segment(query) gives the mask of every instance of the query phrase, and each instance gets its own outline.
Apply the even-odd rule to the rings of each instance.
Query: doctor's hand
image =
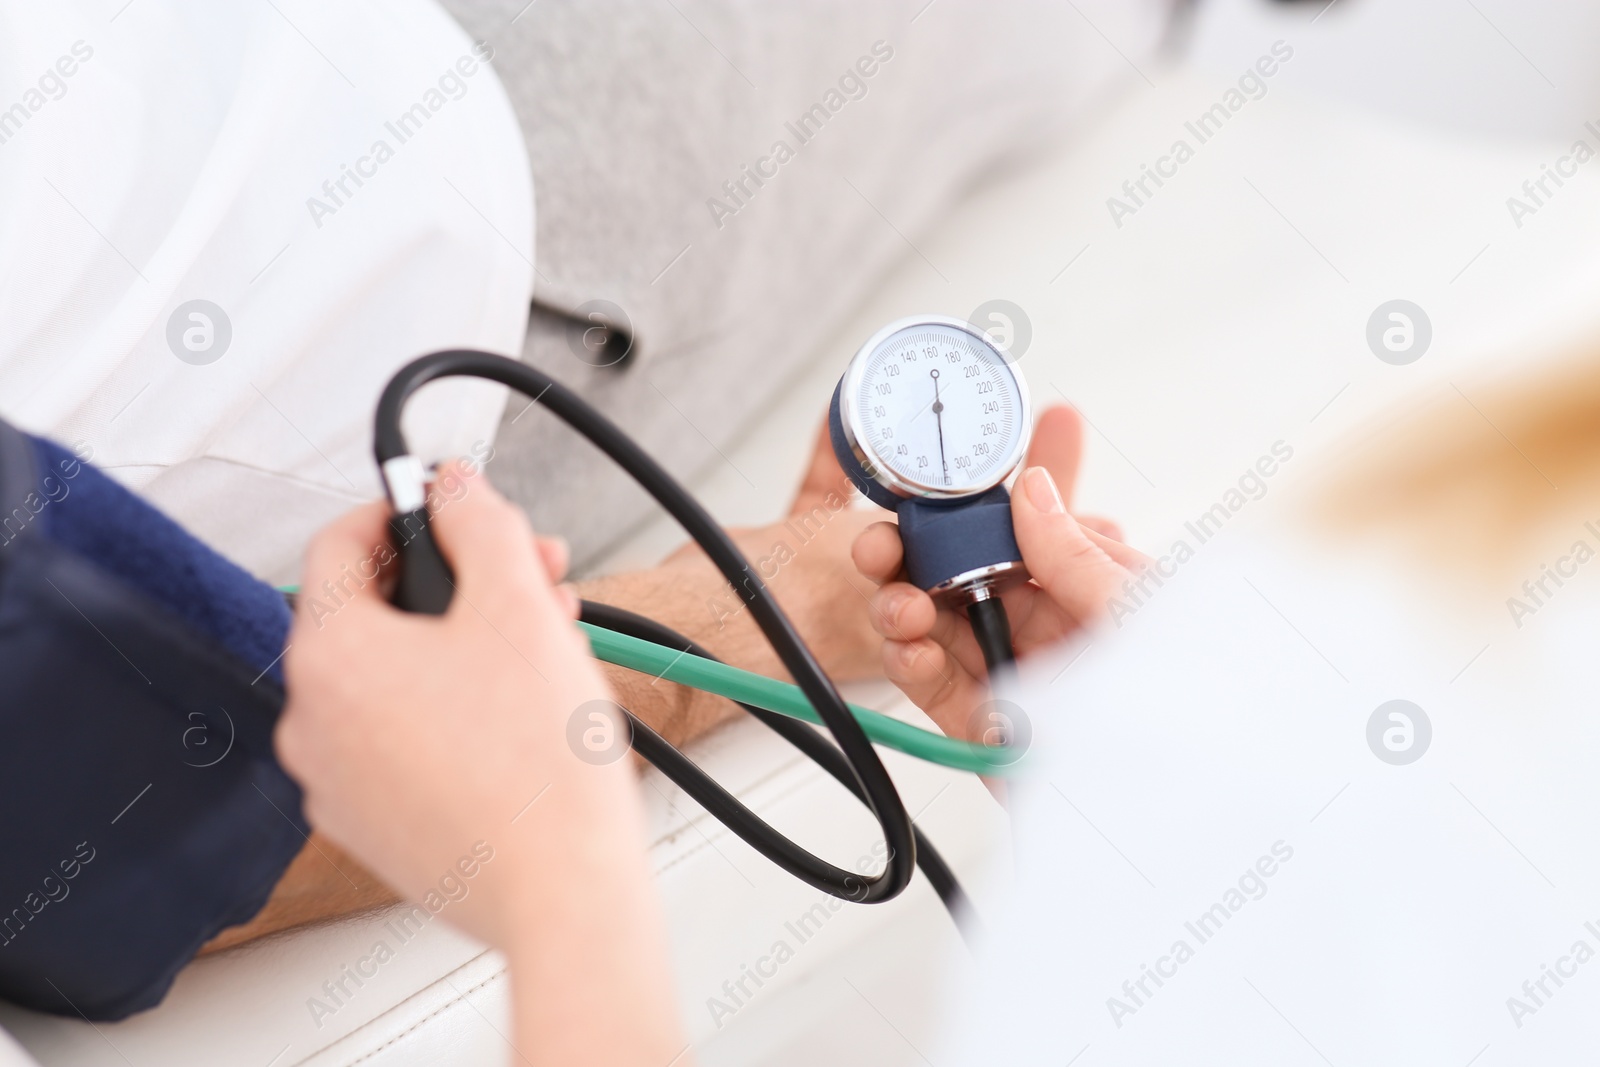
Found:
[[[1012,629],[1014,647],[1019,658],[1057,642],[1099,619],[1109,602],[1148,560],[1121,542],[1118,528],[1103,519],[1075,518],[1069,509],[1082,451],[1082,420],[1071,407],[1055,406],[1042,413],[1022,472],[1012,489],[1012,517],[1017,539],[1032,580],[1002,594]],[[973,741],[973,712],[989,699],[985,662],[963,611],[936,604],[928,594],[905,581],[901,541],[895,524],[881,521],[864,531],[853,547],[853,557],[861,572],[881,586],[873,598],[873,624],[883,638],[883,667],[888,677],[948,735]]]
[[[436,513],[432,528],[455,574],[456,594],[444,616],[407,615],[387,603],[372,564],[388,558],[385,508],[378,504],[354,511],[322,532],[310,546],[286,662],[288,700],[274,738],[280,760],[305,791],[305,809],[312,824],[398,891],[445,920],[504,950],[511,960],[522,1048],[536,1063],[667,1063],[684,1048],[673,1006],[663,930],[646,860],[646,830],[630,760],[586,761],[569,740],[572,716],[611,694],[574,620],[575,600],[552,583],[566,563],[564,549],[535,540],[524,516],[481,479],[457,467],[468,488]]]

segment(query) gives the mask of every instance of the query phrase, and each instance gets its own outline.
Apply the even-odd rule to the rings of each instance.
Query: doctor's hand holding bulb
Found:
[[[1056,643],[1099,619],[1109,601],[1149,560],[1121,542],[1119,529],[1103,519],[1075,518],[1069,509],[1082,451],[1082,419],[1071,407],[1055,406],[1041,414],[1023,470],[1012,488],[1012,518],[1017,541],[1032,579],[1001,594],[1012,626],[1013,645],[1019,658]],[[983,654],[963,611],[937,603],[929,594],[904,580],[902,544],[895,523],[879,522],[866,529],[854,544],[853,557],[861,573],[881,586],[873,599],[872,623],[885,640],[882,650],[884,673],[949,736],[972,741],[973,711],[990,698]]]
[[[366,582],[332,616],[316,614],[301,600],[285,657],[289,699],[275,734],[279,759],[305,790],[305,809],[313,825],[406,897],[422,902],[441,885],[454,886],[440,917],[503,951],[512,966],[519,1059],[532,1064],[688,1064],[671,993],[664,926],[650,880],[644,818],[629,760],[595,763],[580,758],[567,738],[574,712],[613,696],[575,623],[577,602],[570,590],[556,585],[567,562],[564,545],[535,538],[524,515],[467,466],[442,469],[440,479],[461,478],[469,489],[436,514],[433,528],[455,574],[453,603],[443,616],[404,613],[387,602],[381,582]],[[387,505],[373,504],[350,513],[320,533],[308,550],[303,581],[309,589],[341,580],[364,560],[387,559]]]

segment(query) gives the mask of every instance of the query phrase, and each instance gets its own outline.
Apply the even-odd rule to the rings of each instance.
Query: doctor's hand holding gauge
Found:
[[[990,668],[1012,659],[1010,628],[998,591],[1028,576],[1013,532],[1005,480],[1023,459],[1032,429],[1027,387],[1004,353],[973,325],[955,319],[929,316],[894,321],[871,337],[857,353],[836,390],[830,408],[830,431],[840,466],[870,500],[898,513],[906,567],[911,582],[933,595],[965,607]]]
[[[897,513],[898,523],[878,523],[863,532],[852,553],[860,571],[882,586],[874,598],[873,624],[885,639],[884,664],[887,675],[949,735],[968,740],[1022,740],[990,697],[989,676],[995,668],[1092,623],[1147,559],[1122,543],[1114,523],[1068,513],[1072,483],[1082,449],[1082,419],[1068,406],[1047,408],[1034,428],[1027,387],[1013,356],[972,323],[936,315],[894,321],[867,340],[855,356],[832,398],[830,425],[835,451],[847,474],[871,501]],[[1005,482],[1025,462],[1027,466],[1008,493]],[[1066,482],[1064,493],[1051,468]]]

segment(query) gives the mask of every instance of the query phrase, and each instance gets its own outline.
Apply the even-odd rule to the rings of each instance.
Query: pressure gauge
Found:
[[[845,438],[864,467],[874,474],[874,480],[895,496],[950,500],[982,493],[1005,480],[1023,459],[1031,429],[1027,386],[1003,353],[976,327],[956,319],[930,316],[893,322],[869,339],[857,353],[843,380],[839,401]]]
[[[1008,494],[1003,484],[1025,457],[1032,426],[1027,387],[1014,362],[977,327],[942,315],[897,320],[877,332],[858,350],[837,387],[829,418],[835,454],[854,483],[875,503],[898,513],[911,581],[936,594],[957,593],[972,601],[989,595],[1002,583],[1026,577],[1011,527]]]

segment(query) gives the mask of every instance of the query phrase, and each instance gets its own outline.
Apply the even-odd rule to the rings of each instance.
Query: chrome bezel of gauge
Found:
[[[954,500],[985,492],[1005,481],[1019,465],[1026,452],[1032,433],[1031,404],[1027,383],[1014,364],[984,333],[968,322],[948,316],[926,315],[906,317],[889,323],[875,333],[858,349],[847,370],[840,393],[841,426],[846,440],[857,461],[874,481],[899,497],[937,500]],[[986,481],[957,490],[926,484],[901,474],[861,443],[866,436],[861,425],[857,398],[868,360],[873,352],[897,332],[923,326],[944,326],[965,333],[990,350],[1005,367],[1016,385],[1020,410],[1018,415],[1019,435],[1010,460]]]

